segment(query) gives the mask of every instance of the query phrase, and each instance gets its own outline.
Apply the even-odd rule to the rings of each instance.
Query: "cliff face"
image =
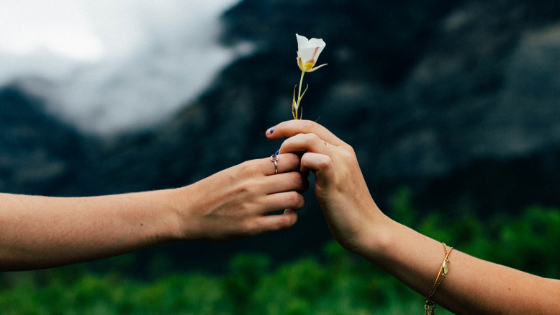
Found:
[[[75,172],[79,172],[85,157],[81,144],[87,141],[70,127],[45,114],[42,109],[42,101],[24,93],[16,85],[0,88],[0,192],[39,194],[56,194],[71,181]]]
[[[169,121],[150,131],[103,140],[86,139],[48,117],[38,126],[33,118],[42,115],[26,103],[25,96],[15,88],[4,88],[0,94],[2,157],[0,168],[0,187],[3,191],[60,195],[91,195],[174,187],[189,184],[244,160],[270,156],[282,143],[267,141],[263,133],[267,128],[291,117],[290,106],[293,86],[298,83],[300,74],[295,61],[297,46],[294,34],[325,39],[327,45],[319,61],[329,66],[304,77],[309,89],[303,101],[304,118],[320,122],[354,147],[375,199],[384,207],[395,187],[404,184],[412,186],[419,205],[457,212],[515,211],[532,203],[560,206],[560,200],[554,188],[558,187],[560,128],[560,2],[544,0],[512,3],[507,1],[406,1],[274,0],[244,0],[223,16],[225,46],[249,41],[256,43],[258,50],[254,55],[237,60],[223,71],[204,94]],[[229,253],[240,248],[262,250],[264,245],[279,256],[316,249],[328,233],[312,199],[297,226],[291,231],[228,245],[190,245],[202,256],[217,250]],[[18,128],[28,128],[25,138],[16,138]],[[22,175],[14,176],[19,170],[36,179],[27,182]],[[18,117],[10,116],[6,109],[18,107]]]

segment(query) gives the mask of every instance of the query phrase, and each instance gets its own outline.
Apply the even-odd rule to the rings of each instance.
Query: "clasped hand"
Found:
[[[280,124],[268,130],[266,134],[269,139],[277,139],[288,137],[281,146],[280,154],[304,152],[301,159],[300,172],[305,173],[311,171],[315,176],[315,193],[332,234],[341,245],[349,250],[358,252],[364,243],[372,239],[372,234],[382,227],[388,218],[379,210],[371,196],[361,171],[353,148],[338,138],[323,126],[311,121],[292,120]]]
[[[292,226],[297,220],[296,210],[303,208],[305,200],[302,194],[308,187],[307,175],[312,171],[315,176],[315,193],[332,234],[342,246],[349,250],[358,252],[362,245],[383,223],[387,219],[377,207],[369,192],[352,147],[345,143],[319,124],[309,121],[294,120],[281,123],[273,128],[273,132],[267,131],[267,138],[272,139],[289,138],[282,143],[278,165],[278,174],[275,174],[274,164],[268,158],[246,162],[216,174],[200,182],[184,188],[193,191],[182,195],[192,200],[198,200],[193,211],[186,211],[192,215],[187,221],[191,224],[182,230],[186,232],[183,239],[194,240],[202,239],[224,241],[247,237]],[[268,213],[288,208],[283,215],[267,216]]]

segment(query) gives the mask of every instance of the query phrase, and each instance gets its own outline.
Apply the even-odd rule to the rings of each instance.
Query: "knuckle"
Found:
[[[327,156],[325,156],[325,157],[319,160],[318,163],[319,168],[324,169],[330,168],[331,164],[332,164],[332,160]]]
[[[306,201],[305,196],[304,198],[301,194],[300,196],[300,203],[294,208],[297,209],[303,209],[305,207]]]
[[[291,174],[292,178],[291,181],[294,187],[298,188],[302,186],[304,182],[304,179],[302,174],[298,172],[292,172]]]
[[[296,142],[306,141],[307,139],[308,134],[302,133],[298,133],[298,134],[291,138],[286,140],[286,142],[291,140],[293,142],[298,143]]]
[[[345,144],[344,145],[344,146],[348,152],[353,153],[351,154],[355,154],[355,150],[354,149],[351,145]]]
[[[321,140],[317,135],[313,133],[308,133],[310,134],[306,134],[306,135],[308,138],[309,139],[312,141],[321,141]]]
[[[280,229],[286,229],[290,227],[292,225],[290,217],[286,215],[279,215],[277,228]]]
[[[238,196],[242,196],[248,194],[249,194],[249,187],[247,185],[243,184],[237,187],[234,192],[234,195]]]
[[[241,196],[251,195],[255,195],[257,193],[258,189],[258,184],[253,180],[247,180],[237,187],[236,193]]]
[[[287,196],[287,202],[290,207],[294,207],[298,206],[301,202],[301,200],[302,196],[298,193],[294,191],[295,192],[289,192]]]
[[[242,223],[241,224],[241,234],[252,235],[255,231],[257,227],[257,225],[251,220],[247,220]]]
[[[253,160],[249,160],[251,161],[246,161],[240,164],[239,167],[240,171],[243,173],[251,173],[255,168],[255,161]]]
[[[241,167],[244,168],[248,168],[252,166],[253,162],[253,160],[247,160],[249,161],[245,161],[240,164]]]
[[[342,150],[341,156],[342,155],[344,159],[349,160],[354,160],[356,156],[355,152],[352,147],[347,148],[349,149]]]

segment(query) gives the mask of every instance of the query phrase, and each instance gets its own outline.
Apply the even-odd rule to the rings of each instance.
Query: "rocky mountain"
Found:
[[[59,194],[61,189],[82,169],[87,155],[81,146],[89,141],[71,127],[44,113],[43,101],[23,92],[23,90],[17,83],[0,89],[0,192],[54,195]]]
[[[304,117],[321,123],[354,147],[375,199],[385,210],[398,186],[412,187],[416,204],[424,210],[435,209],[453,214],[513,212],[532,204],[560,206],[560,195],[556,193],[560,177],[560,64],[560,2],[540,0],[532,1],[430,1],[244,0],[224,14],[222,43],[229,46],[252,41],[258,48],[255,54],[239,59],[224,69],[205,93],[170,120],[151,130],[107,139],[86,138],[40,111],[40,100],[30,99],[18,85],[3,88],[0,93],[0,187],[2,191],[56,195],[94,195],[173,187],[189,184],[244,160],[270,156],[282,143],[266,140],[265,129],[291,117],[290,106],[293,86],[298,82],[300,74],[295,61],[297,47],[295,33],[324,39],[328,45],[318,61],[329,66],[304,77],[309,89],[303,101]],[[224,256],[239,250],[265,251],[281,258],[316,250],[329,235],[310,192],[310,201],[297,226],[291,230],[231,244],[185,244],[166,247],[177,259],[188,258],[194,266],[220,265]]]

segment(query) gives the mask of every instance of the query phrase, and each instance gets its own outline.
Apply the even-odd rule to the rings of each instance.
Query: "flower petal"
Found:
[[[302,63],[304,64],[307,63],[312,60],[313,56],[316,47],[311,47],[313,48],[308,48],[302,49],[297,52],[299,57],[302,59]]]
[[[318,59],[319,56],[323,50],[325,48],[326,44],[322,39],[318,39],[312,38],[309,42],[310,46],[313,47],[319,47],[319,48],[315,56],[314,62],[316,63]]]
[[[307,48],[309,46],[308,43],[308,39],[306,37],[296,34],[296,36],[298,44],[298,51],[302,49]]]
[[[321,39],[311,38],[308,42],[309,47],[321,47],[322,50],[326,45],[326,43]]]
[[[302,60],[299,56],[297,59],[297,61],[298,65],[301,71],[304,71],[303,64],[302,65]]]

